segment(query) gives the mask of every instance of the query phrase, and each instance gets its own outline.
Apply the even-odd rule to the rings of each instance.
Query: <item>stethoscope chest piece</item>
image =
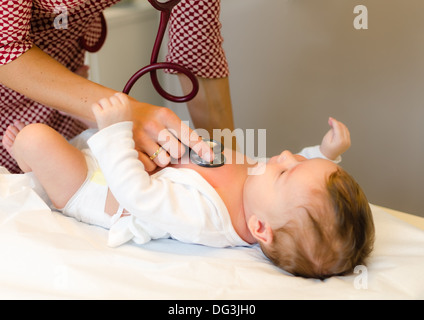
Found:
[[[192,150],[190,150],[190,158],[192,162],[193,163],[200,166],[210,168],[220,167],[224,165],[226,160],[226,159],[223,153],[224,149],[223,145],[215,140],[208,140],[204,139],[202,140],[210,144],[210,146],[213,151],[214,155],[214,159],[212,162],[208,162],[202,159],[197,153]]]

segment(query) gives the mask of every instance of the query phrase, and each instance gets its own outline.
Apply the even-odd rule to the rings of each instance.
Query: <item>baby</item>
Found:
[[[126,94],[118,94],[92,105],[99,129],[87,142],[89,147],[80,151],[47,125],[39,124],[24,125],[18,121],[8,127],[2,142],[24,172],[32,172],[43,187],[54,207],[67,215],[82,221],[109,229],[108,245],[117,246],[131,240],[140,244],[156,239],[169,237],[185,242],[217,247],[246,246],[259,243],[265,255],[277,266],[297,276],[323,279],[331,276],[350,273],[356,265],[363,264],[372,249],[374,238],[374,228],[371,211],[364,193],[352,177],[333,161],[350,147],[349,130],[340,122],[330,118],[329,123],[331,127],[320,146],[305,149],[301,152],[311,159],[285,151],[261,164],[263,174],[249,175],[253,160],[245,158],[244,163],[229,161],[223,166],[215,168],[204,168],[191,163],[186,153],[178,162],[149,175],[145,169],[134,146],[130,108]],[[227,159],[236,159],[236,152],[225,148],[224,153]],[[161,148],[151,156],[152,160],[166,152]]]

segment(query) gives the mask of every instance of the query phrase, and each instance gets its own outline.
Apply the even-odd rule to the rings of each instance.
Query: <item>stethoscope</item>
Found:
[[[211,162],[206,161],[201,158],[198,154],[191,149],[190,150],[190,158],[193,163],[203,167],[212,168],[220,167],[224,165],[226,161],[226,159],[223,153],[224,149],[223,145],[217,141],[215,140],[204,139],[202,140],[208,143],[209,143],[210,147],[212,150],[214,154],[214,160]]]
[[[187,102],[194,98],[198,94],[199,86],[196,76],[188,69],[178,64],[165,62],[157,62],[159,53],[162,43],[173,8],[182,0],[170,0],[166,2],[160,2],[157,0],[149,0],[149,1],[153,7],[161,12],[159,28],[152,52],[150,64],[137,71],[129,80],[124,88],[123,92],[127,95],[137,80],[147,73],[150,73],[152,83],[157,92],[164,98],[173,102]],[[165,91],[160,84],[158,80],[156,70],[165,69],[174,70],[187,76],[190,80],[192,84],[192,91],[188,94],[184,96],[175,96]]]
[[[157,92],[164,98],[173,102],[186,102],[191,100],[197,95],[199,88],[198,80],[192,72],[183,66],[173,63],[161,62],[157,62],[160,49],[173,8],[180,3],[181,0],[171,0],[164,2],[160,2],[157,0],[149,0],[149,1],[153,7],[161,12],[159,28],[152,52],[150,63],[150,65],[144,67],[135,73],[129,80],[124,88],[123,92],[128,94],[137,80],[147,73],[150,73],[152,83]],[[175,96],[165,91],[160,84],[158,80],[156,70],[159,69],[167,69],[174,70],[187,76],[190,80],[192,84],[192,91],[188,94],[184,96]],[[190,158],[192,162],[200,166],[211,168],[223,166],[226,160],[223,154],[224,149],[221,143],[214,140],[207,140],[203,140],[209,143],[214,154],[214,159],[212,162],[208,162],[202,159],[197,153],[190,149]]]
[[[195,75],[188,69],[178,64],[165,62],[158,62],[159,53],[166,30],[170,19],[171,13],[174,7],[179,4],[181,0],[169,0],[165,2],[160,2],[157,0],[149,0],[149,1],[153,7],[161,12],[160,18],[160,22],[156,39],[153,48],[151,56],[150,64],[142,68],[133,75],[128,81],[123,90],[124,94],[129,94],[130,91],[135,83],[143,76],[147,73],[150,73],[152,83],[156,91],[164,98],[173,102],[182,103],[190,101],[197,95],[199,88],[199,84]],[[156,71],[160,69],[167,69],[176,71],[187,76],[190,80],[192,84],[192,91],[188,94],[184,96],[175,96],[165,91],[159,83]],[[100,14],[101,32],[99,39],[93,44],[83,36],[79,39],[80,46],[91,53],[99,51],[105,41],[107,33],[107,26],[105,18],[103,14]]]
[[[181,0],[169,0],[165,2],[160,2],[157,0],[148,0],[153,7],[161,12],[159,26],[157,36],[153,48],[151,56],[150,64],[142,68],[131,77],[123,89],[123,93],[128,94],[136,82],[147,73],[150,73],[150,77],[155,90],[164,98],[173,102],[182,103],[190,101],[197,95],[199,88],[199,84],[195,75],[188,69],[178,64],[165,62],[157,62],[162,43],[173,8],[180,3]],[[192,84],[192,91],[188,94],[184,96],[175,96],[165,91],[159,83],[156,71],[160,69],[165,69],[174,70],[187,76],[190,80]],[[224,149],[221,143],[215,140],[207,140],[203,139],[210,144],[215,156],[213,162],[208,162],[199,157],[194,151],[190,149],[190,158],[192,162],[200,166],[212,168],[223,166],[226,160],[223,154]],[[102,13],[101,17],[102,31],[99,41],[90,47],[85,41],[83,37],[79,43],[90,52],[98,51],[105,41],[106,35],[106,22]]]

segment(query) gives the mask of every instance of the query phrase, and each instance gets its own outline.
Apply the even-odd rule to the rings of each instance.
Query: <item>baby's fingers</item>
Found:
[[[333,118],[329,118],[329,124],[331,121],[331,125],[333,130],[334,139],[340,146],[345,151],[350,147],[351,143],[350,137],[350,133],[346,125],[343,123]]]
[[[331,127],[333,130],[335,136],[341,138],[348,138],[350,135],[349,131],[345,124],[331,117],[330,117],[328,122]]]
[[[97,121],[101,115],[103,110],[103,109],[99,103],[93,103],[91,107],[92,109],[92,111]]]
[[[329,117],[328,123],[335,133],[339,133],[341,129],[340,122],[335,119],[331,117]]]

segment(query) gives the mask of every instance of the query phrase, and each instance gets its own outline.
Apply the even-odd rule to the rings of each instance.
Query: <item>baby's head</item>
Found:
[[[323,279],[335,275],[341,275],[351,273],[356,265],[364,264],[373,247],[374,239],[374,226],[371,211],[366,198],[361,188],[349,174],[331,161],[320,159],[306,160],[285,150],[280,156],[273,157],[267,164],[265,174],[256,176],[249,176],[244,189],[244,203],[249,230],[258,241],[264,253],[274,264],[291,273],[302,277]]]

